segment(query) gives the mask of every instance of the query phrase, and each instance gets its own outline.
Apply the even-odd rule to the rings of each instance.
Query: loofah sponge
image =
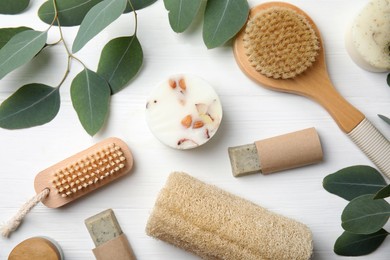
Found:
[[[255,259],[291,260],[310,259],[313,247],[311,233],[308,227],[296,221],[271,212],[246,200],[240,198],[211,185],[206,184],[184,173],[175,172],[171,174],[165,186],[162,190],[157,200],[153,211],[147,223],[146,232],[149,235],[196,254],[205,259],[229,259],[233,260],[242,259],[248,260]]]
[[[272,7],[261,11],[249,19],[245,30],[244,39],[244,44],[246,49],[246,53],[252,66],[260,73],[268,77],[277,79],[280,78],[285,79],[292,78],[302,73],[314,63],[319,52],[319,41],[315,32],[305,17],[299,14],[290,8],[280,7]]]

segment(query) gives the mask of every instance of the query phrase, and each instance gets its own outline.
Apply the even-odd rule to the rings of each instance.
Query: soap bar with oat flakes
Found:
[[[217,94],[209,84],[203,80],[193,75],[176,75],[168,78],[159,84],[153,91],[147,101],[146,108],[146,120],[151,131],[159,141],[173,148],[180,149],[189,149],[197,147],[205,143],[216,133],[222,118],[222,108],[221,103]]]

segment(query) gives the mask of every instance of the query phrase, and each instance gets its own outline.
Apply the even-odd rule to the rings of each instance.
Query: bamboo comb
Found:
[[[34,183],[34,187],[37,194],[29,201],[25,203],[19,211],[7,224],[2,227],[2,235],[8,237],[19,225],[28,212],[37,204],[41,202],[46,206],[50,208],[58,208],[79,198],[127,174],[132,169],[133,163],[133,157],[128,147],[122,140],[112,137],[104,140],[83,151],[76,154],[44,170],[37,174]]]
[[[296,6],[287,3],[277,2],[268,2],[257,6],[251,9],[247,23],[237,36],[233,44],[234,55],[239,66],[246,75],[263,86],[273,90],[297,94],[307,97],[321,104],[330,114],[339,126],[351,139],[386,176],[390,179],[390,143],[367,119],[363,114],[344,99],[337,91],[331,83],[326,67],[324,50],[319,30],[309,16]]]

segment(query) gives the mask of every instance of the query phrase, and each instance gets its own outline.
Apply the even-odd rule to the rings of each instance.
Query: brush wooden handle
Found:
[[[364,114],[352,105],[342,96],[339,93],[334,87],[329,78],[327,73],[324,72],[324,68],[320,68],[326,63],[321,63],[314,67],[307,73],[311,73],[305,77],[299,77],[295,80],[297,84],[301,84],[316,91],[308,91],[303,95],[312,99],[323,106],[329,113],[344,133],[350,133],[358,124],[362,122],[365,117]]]

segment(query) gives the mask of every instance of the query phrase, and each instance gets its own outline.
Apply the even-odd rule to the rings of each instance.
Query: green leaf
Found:
[[[156,2],[158,0],[131,0],[131,2],[133,6],[134,9],[137,10],[142,9]],[[132,9],[128,2],[125,12],[125,13],[133,11],[132,10]]]
[[[94,37],[105,28],[119,17],[123,12],[125,10],[127,1],[125,0],[106,0],[94,6],[87,14],[81,23],[80,28],[77,34],[73,44],[72,51],[74,53],[78,51],[90,40]]]
[[[28,0],[1,0],[0,3],[0,14],[16,14],[20,13],[25,10],[28,6],[30,1]]]
[[[190,25],[199,11],[201,6],[202,0],[164,0],[165,7],[169,12],[169,19],[170,25],[173,30],[178,33],[184,32]]]
[[[336,241],[334,247],[334,252],[339,255],[346,256],[360,256],[365,255],[371,253],[377,249],[382,243],[385,239],[389,233],[385,229],[381,229],[375,233],[369,234],[355,234],[348,232],[344,232]]]
[[[11,96],[2,103],[0,107],[0,127],[8,129],[18,129],[31,127],[41,125],[51,121],[58,113],[60,106],[60,99],[59,88],[53,88],[43,84],[33,83],[24,86],[19,89]]]
[[[351,200],[359,196],[366,194],[375,194],[379,190],[386,186],[387,184],[383,177],[376,169],[369,166],[360,165],[344,168],[336,172],[325,177],[323,181],[323,187],[329,192],[339,196],[347,200]]]
[[[85,16],[91,8],[103,0],[57,0],[58,19],[59,19],[61,26],[73,26],[80,25]],[[51,24],[54,18],[55,12],[52,0],[50,0],[41,5],[38,11],[38,15],[42,21],[48,24]],[[57,23],[54,24],[57,25]]]
[[[209,49],[217,47],[223,44],[237,34],[246,22],[249,12],[249,8],[248,4],[246,0],[211,0],[207,2],[204,19],[203,32],[203,39],[206,45]]]
[[[14,36],[19,33],[23,31],[29,30],[33,30],[31,28],[27,27],[18,27],[14,28],[0,28],[0,49]]]
[[[91,8],[103,0],[57,0],[58,17],[60,21],[61,26],[75,26],[80,25],[85,16]],[[47,24],[51,24],[54,18],[54,14],[55,14],[52,0],[49,0],[42,5],[39,9],[38,14],[41,20]],[[152,4],[158,0],[131,0],[133,6],[135,10],[138,10],[146,7]],[[130,12],[133,10],[127,2],[127,6],[125,12]],[[57,25],[57,23],[54,24]]]
[[[343,212],[341,217],[342,221],[342,227],[347,231],[358,234],[368,234],[373,233],[377,231],[383,227],[387,222],[390,215],[390,204],[382,199],[373,200],[374,195],[369,194],[367,195],[363,195],[352,200],[345,208]]]
[[[4,47],[0,49],[0,79],[13,70],[17,68],[31,60],[45,45],[47,38],[47,32],[45,31],[43,32],[31,30],[27,30],[19,33],[12,37]]]
[[[374,199],[381,199],[385,198],[390,197],[390,185],[387,186],[380,190],[375,194]]]
[[[73,106],[77,113],[80,121],[85,130],[92,136],[98,132],[103,125],[107,116],[110,96],[110,89],[108,83],[96,73],[87,69],[83,69],[73,80],[71,86],[71,97]]]
[[[390,72],[387,76],[387,83],[389,87],[390,85]]]
[[[387,117],[379,114],[377,115],[388,124],[390,124],[390,118]]]
[[[118,92],[125,87],[126,83],[130,81],[135,76],[142,66],[143,58],[143,54],[141,46],[136,36],[131,36],[129,37],[122,37],[113,39],[103,48],[98,67],[97,74],[106,79],[110,86],[113,94]]]

